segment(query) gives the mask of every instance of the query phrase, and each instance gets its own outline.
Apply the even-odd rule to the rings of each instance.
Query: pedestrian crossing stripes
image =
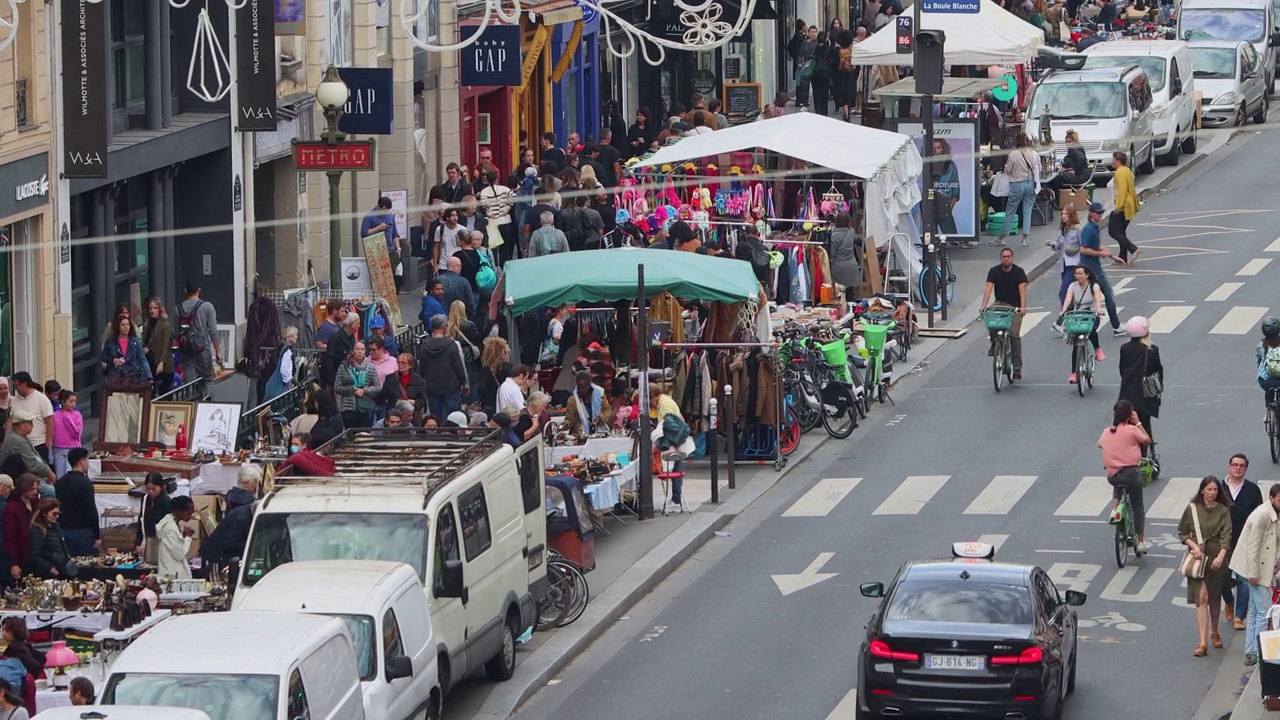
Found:
[[[1022,336],[1026,336],[1047,317],[1051,314],[1046,311],[1042,312],[1029,312],[1024,315],[1021,327],[1021,332]]]
[[[872,516],[910,516],[946,513],[970,516],[1010,516],[1028,495],[1043,495],[1051,491],[1040,487],[1045,484],[1057,496],[1048,500],[1054,517],[1063,522],[1099,522],[1111,508],[1113,488],[1104,476],[1083,476],[1073,484],[1057,480],[1040,482],[1040,475],[997,475],[982,483],[971,483],[969,478],[956,479],[949,475],[918,475],[892,480],[897,484],[891,486],[887,478],[829,478],[820,480],[781,514],[788,518],[822,518],[830,516],[843,504],[863,513],[870,507]],[[1202,477],[1164,477],[1144,491],[1146,516],[1150,521],[1177,522],[1195,493]],[[1264,496],[1275,480],[1258,480]],[[963,490],[948,486],[963,486]],[[980,540],[996,544],[994,540]]]
[[[855,716],[855,712],[857,701],[857,689],[848,692],[825,720],[852,720]]]
[[[1280,252],[1280,238],[1276,238],[1265,250],[1267,252]]]
[[[1235,292],[1245,285],[1244,283],[1236,282],[1225,282],[1216,289],[1215,291],[1205,298],[1205,302],[1219,302],[1226,301]]]
[[[1195,309],[1195,306],[1175,305],[1164,305],[1149,316],[1150,333],[1155,334],[1166,334],[1171,333],[1184,321],[1188,318]]]
[[[1245,335],[1254,333],[1259,323],[1268,312],[1268,307],[1244,306],[1235,306],[1229,310],[1225,316],[1210,330],[1210,334]]]
[[[1272,258],[1257,258],[1251,260],[1235,274],[1238,276],[1245,277],[1251,277],[1256,276],[1272,262]]]

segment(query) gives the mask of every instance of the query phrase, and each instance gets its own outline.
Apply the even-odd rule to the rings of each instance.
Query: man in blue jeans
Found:
[[[1088,204],[1088,221],[1081,231],[1081,264],[1093,270],[1098,284],[1103,292],[1110,323],[1115,336],[1123,336],[1127,333],[1121,325],[1116,308],[1113,289],[1102,267],[1102,258],[1112,258],[1112,253],[1103,247],[1098,223],[1105,211],[1104,206],[1099,202],[1094,201]]]
[[[1245,663],[1251,665],[1257,661],[1259,652],[1259,633],[1266,629],[1266,617],[1271,606],[1272,594],[1271,587],[1275,564],[1278,558],[1276,533],[1280,519],[1280,483],[1270,488],[1268,501],[1258,506],[1246,519],[1238,546],[1232,552],[1229,565],[1231,572],[1244,578],[1248,589],[1249,604],[1245,630]]]

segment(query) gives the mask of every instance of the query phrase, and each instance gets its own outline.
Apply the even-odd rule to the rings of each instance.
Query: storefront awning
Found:
[[[984,93],[1004,84],[1004,79],[972,78],[949,78],[944,78],[942,92],[931,94],[937,100],[971,100]],[[873,96],[893,98],[913,98],[921,96],[915,89],[916,78],[907,78],[872,91]]]

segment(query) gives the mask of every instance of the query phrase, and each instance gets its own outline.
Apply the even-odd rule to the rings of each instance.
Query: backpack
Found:
[[[496,285],[497,275],[487,256],[483,253],[480,253],[480,266],[476,273],[475,278],[477,286],[482,290],[486,292],[492,291]]]
[[[15,692],[20,691],[24,686],[27,670],[20,660],[13,658],[0,659],[0,678],[8,682],[11,688],[16,688]]]
[[[198,300],[187,313],[181,310],[181,302],[177,307],[177,314],[178,318],[174,335],[173,348],[185,355],[200,355],[207,349],[199,337],[204,335],[197,322],[197,312],[206,301]]]
[[[586,240],[586,232],[584,228],[583,209],[576,207],[571,207],[561,210],[561,219],[565,236],[572,250],[581,250]]]
[[[1280,379],[1280,346],[1267,349],[1262,365],[1262,369],[1266,372],[1267,377],[1262,379]]]
[[[838,71],[844,73],[852,73],[854,68],[852,61],[852,48],[839,48],[839,58]]]

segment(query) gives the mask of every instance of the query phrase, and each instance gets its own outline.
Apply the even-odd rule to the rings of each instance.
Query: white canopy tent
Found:
[[[848,123],[813,113],[799,112],[771,119],[745,123],[722,130],[688,137],[662,149],[637,165],[647,167],[675,164],[707,157],[760,148],[864,180],[866,193],[865,235],[883,248],[895,233],[908,233],[909,239],[900,237],[893,247],[900,262],[912,268],[911,277],[919,275],[920,259],[912,249],[920,233],[909,217],[921,199],[920,187],[923,163],[915,144],[910,136]]]
[[[993,3],[984,0],[979,3],[980,12],[975,14],[921,12],[920,29],[943,30],[946,34],[944,61],[949,64],[970,65],[1019,64],[1034,59],[1037,50],[1044,42],[1044,32]],[[853,64],[866,66],[910,64],[910,56],[897,54],[896,26],[891,22],[866,40],[854,46]]]

